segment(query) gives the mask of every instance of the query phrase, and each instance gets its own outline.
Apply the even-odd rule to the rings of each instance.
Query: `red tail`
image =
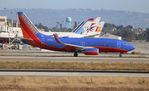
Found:
[[[20,23],[21,28],[22,30],[23,36],[27,41],[27,43],[28,41],[30,45],[31,44],[33,46],[38,46],[39,44],[40,43],[41,43],[39,39],[36,35],[39,31],[38,30],[33,24],[27,17],[28,16],[24,16],[26,15],[22,12],[18,12],[18,16]]]

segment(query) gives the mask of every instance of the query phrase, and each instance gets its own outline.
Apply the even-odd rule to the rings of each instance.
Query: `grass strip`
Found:
[[[0,90],[3,91],[149,91],[149,78],[137,77],[136,78],[130,77],[41,77],[33,76],[35,77],[29,76],[0,76]]]
[[[129,70],[144,71],[149,72],[149,64],[147,63],[119,63],[121,62],[117,63],[107,63],[109,62],[105,63],[89,62],[90,63],[84,62],[59,62],[43,61],[0,61],[0,69],[62,69],[79,70]]]

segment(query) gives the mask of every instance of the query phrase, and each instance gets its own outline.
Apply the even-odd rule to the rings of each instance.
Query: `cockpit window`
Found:
[[[124,42],[123,45],[129,45],[129,43]]]

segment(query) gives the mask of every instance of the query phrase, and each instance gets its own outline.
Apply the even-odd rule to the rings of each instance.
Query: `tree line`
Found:
[[[149,28],[143,29],[145,28],[136,28],[130,25],[125,26],[121,25],[117,26],[113,24],[107,23],[106,23],[103,30],[104,33],[110,33],[116,35],[121,36],[123,40],[131,41],[134,40],[144,40],[149,41]]]
[[[136,28],[131,25],[124,26],[122,25],[118,25],[107,23],[104,25],[103,31],[102,29],[103,32],[101,33],[110,33],[116,35],[121,36],[123,40],[131,41],[134,40],[144,40],[149,41],[149,28],[143,29],[145,28]],[[37,29],[38,27],[41,31],[50,32],[48,31],[57,32],[71,32],[77,25],[76,23],[74,24],[73,29],[64,27],[55,27],[49,28],[46,26],[40,23],[35,25],[37,26]]]

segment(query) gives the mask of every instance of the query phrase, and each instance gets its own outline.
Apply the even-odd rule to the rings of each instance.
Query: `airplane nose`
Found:
[[[129,45],[128,50],[129,51],[134,50],[136,48],[132,45]]]
[[[129,51],[131,51],[135,49],[134,45],[133,45],[129,43],[124,41],[123,43],[122,41],[121,47],[126,50]]]

